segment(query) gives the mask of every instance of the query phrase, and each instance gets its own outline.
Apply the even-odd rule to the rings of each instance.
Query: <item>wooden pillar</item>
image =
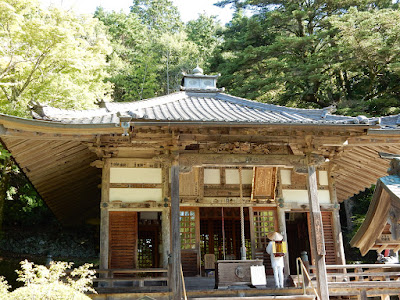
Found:
[[[162,212],[162,246],[163,244],[162,251],[162,266],[165,268],[169,267],[168,266],[168,259],[171,249],[171,241],[170,230],[171,226],[170,219],[170,210],[169,208],[165,208]]]
[[[181,250],[180,227],[180,209],[179,186],[179,165],[176,160],[171,167],[171,239],[172,237],[171,246],[171,267],[170,282],[172,293],[172,300],[180,300],[182,293],[181,266]]]
[[[249,212],[249,221],[250,231],[251,247],[252,259],[255,259],[255,253],[256,249],[255,240],[255,236],[254,219],[254,212],[253,207],[250,207],[248,208]]]
[[[282,234],[284,239],[283,240],[287,243],[286,221],[285,218],[285,209],[278,206],[277,208],[278,224],[278,231]],[[284,272],[285,276],[289,276],[290,275],[289,258],[289,253],[286,253],[285,257],[284,255]]]
[[[359,300],[367,300],[367,294],[366,290],[362,290],[361,289],[360,294],[358,297]]]
[[[171,251],[171,238],[170,231],[171,233],[170,212],[170,208],[167,204],[170,193],[170,164],[164,164],[162,170],[163,197],[166,202],[163,204],[168,206],[163,208],[162,215],[162,252],[161,257],[162,261],[162,265],[164,268],[168,268],[169,258]]]
[[[336,187],[334,178],[331,176],[329,176],[329,185],[330,197],[331,201],[334,205],[334,211],[332,212],[333,228],[335,240],[335,247],[337,260],[337,264],[346,264],[345,254],[344,250],[343,237],[341,227],[340,217],[339,212],[340,206],[337,200]]]
[[[100,269],[109,269],[109,211],[108,207],[109,203],[109,197],[110,175],[110,163],[108,159],[106,159],[103,166],[102,171],[101,196],[100,211]]]
[[[308,156],[308,178],[307,182],[309,201],[310,210],[311,228],[311,239],[312,245],[311,250],[315,261],[317,284],[317,290],[319,294],[321,300],[329,300],[329,295],[328,284],[325,261],[325,250],[322,217],[318,198],[317,181],[315,165],[310,162],[310,158]]]

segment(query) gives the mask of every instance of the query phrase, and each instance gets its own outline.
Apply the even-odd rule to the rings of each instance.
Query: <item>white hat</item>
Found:
[[[283,240],[283,236],[278,232],[271,232],[267,234],[268,239],[272,240],[273,241],[281,241]]]

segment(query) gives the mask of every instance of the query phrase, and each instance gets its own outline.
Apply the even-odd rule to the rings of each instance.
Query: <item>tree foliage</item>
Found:
[[[220,1],[221,5],[234,4],[237,8],[236,14],[223,33],[224,42],[212,60],[212,69],[227,75],[223,82],[229,92],[240,96],[278,104],[305,107],[325,107],[333,104],[338,106],[340,113],[361,114],[384,114],[397,112],[400,99],[396,89],[398,56],[397,37],[399,33],[398,22],[398,13],[392,1],[353,0],[327,1],[248,0],[246,1]],[[242,14],[244,5],[257,9],[253,16],[247,17]],[[368,36],[371,31],[375,34]]]
[[[51,7],[45,10],[41,9],[37,1],[33,0],[1,0],[0,5],[0,112],[25,116],[27,112],[27,104],[31,101],[42,101],[56,107],[73,108],[83,108],[92,106],[96,97],[103,97],[104,93],[110,91],[111,86],[103,81],[106,74],[105,66],[106,66],[105,56],[110,50],[109,44],[97,20],[91,17],[77,16],[69,12]]]
[[[198,19],[189,22],[185,26],[181,20],[177,8],[168,0],[135,0],[132,5],[130,13],[105,12],[102,8],[98,8],[95,15],[106,26],[113,48],[112,54],[108,57],[110,65],[108,80],[114,84],[113,100],[118,101],[133,101],[170,93],[178,89],[181,79],[181,73],[189,71],[195,67],[197,63],[202,63],[206,61],[220,40],[216,35],[218,24],[214,18],[200,15]]]

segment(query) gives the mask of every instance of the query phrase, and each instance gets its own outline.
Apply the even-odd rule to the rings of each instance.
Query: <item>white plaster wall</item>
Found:
[[[326,171],[318,171],[318,173],[319,185],[328,186],[328,172]]]
[[[239,174],[239,170],[237,169],[225,169],[225,173],[226,179],[225,177],[226,183],[227,184],[240,184]],[[242,184],[252,184],[253,174],[253,170],[251,169],[242,169]]]
[[[221,184],[220,175],[220,169],[204,169],[204,184]]]
[[[110,188],[110,201],[134,202],[153,201],[162,201],[162,189],[152,188]]]
[[[162,168],[110,168],[110,183],[149,183],[149,184],[153,183],[155,184],[162,183]]]
[[[289,185],[293,184],[291,182],[291,170],[283,169],[281,171],[280,169],[281,179],[281,184],[285,185]]]
[[[309,203],[308,196],[308,191],[306,190],[296,190],[282,189],[282,194],[284,201],[285,202],[300,203],[304,203],[308,204]],[[319,203],[322,204],[328,204],[330,203],[330,199],[329,190],[318,190],[318,195]]]

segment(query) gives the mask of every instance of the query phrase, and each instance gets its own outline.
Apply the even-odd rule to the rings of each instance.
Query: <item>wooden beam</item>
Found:
[[[311,227],[311,231],[312,253],[315,260],[317,283],[317,288],[320,298],[324,300],[328,300],[329,298],[328,282],[327,277],[325,261],[325,251],[324,238],[322,217],[318,198],[317,179],[315,167],[309,159],[308,172],[308,190],[310,211]]]
[[[179,166],[186,168],[190,168],[196,166],[250,166],[248,167],[257,166],[286,166],[290,167],[295,166],[306,166],[306,160],[305,156],[293,155],[267,155],[245,154],[186,154],[184,153],[179,155]]]

